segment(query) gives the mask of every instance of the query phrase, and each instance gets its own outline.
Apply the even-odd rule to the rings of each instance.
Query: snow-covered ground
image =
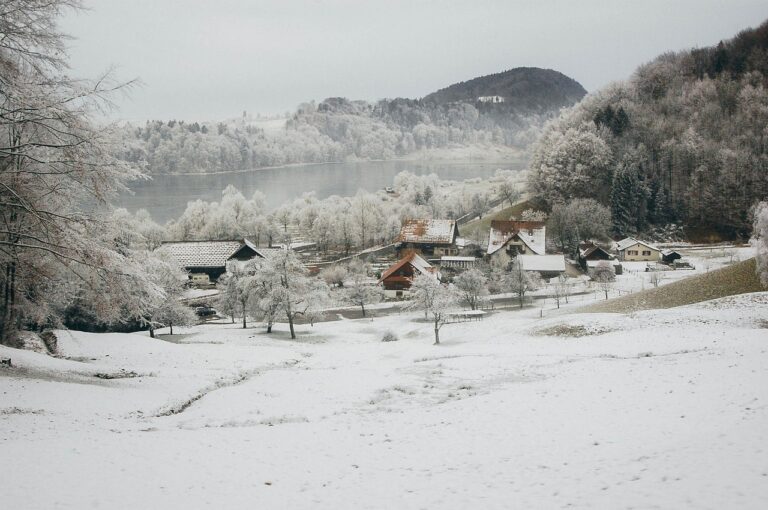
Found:
[[[734,297],[677,309],[649,311],[628,315],[575,313],[567,307],[539,318],[539,308],[489,313],[484,321],[446,325],[441,332],[442,345],[433,347],[431,325],[408,313],[368,320],[346,320],[299,327],[300,339],[291,342],[281,324],[270,337],[261,328],[245,329],[223,324],[196,326],[166,342],[137,334],[58,333],[62,359],[0,346],[0,357],[12,357],[15,368],[0,368],[0,467],[4,477],[1,507],[25,509],[80,508],[593,508],[765,508],[768,487],[768,292]],[[396,332],[400,341],[381,343],[384,330]]]

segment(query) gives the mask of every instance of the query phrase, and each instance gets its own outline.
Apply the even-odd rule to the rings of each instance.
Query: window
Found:
[[[649,250],[644,250],[642,253],[643,256],[649,256],[651,255],[651,251]]]
[[[638,255],[638,251],[636,250],[629,250],[628,253],[628,255],[633,256],[634,254],[634,256]]]

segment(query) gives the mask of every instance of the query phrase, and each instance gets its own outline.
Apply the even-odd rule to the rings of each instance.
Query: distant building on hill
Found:
[[[396,242],[396,249],[398,257],[402,257],[411,251],[428,257],[453,256],[458,254],[459,250],[457,246],[458,226],[454,220],[431,219],[411,219],[404,222]]]
[[[491,103],[496,104],[505,102],[505,98],[503,96],[493,95],[491,96],[478,96],[477,101],[484,103]]]

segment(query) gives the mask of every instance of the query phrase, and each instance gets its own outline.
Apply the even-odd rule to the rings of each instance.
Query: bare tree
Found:
[[[590,272],[591,278],[596,284],[598,288],[604,292],[606,301],[608,298],[608,294],[612,287],[615,281],[615,271],[613,265],[607,261],[598,261],[595,267]]]
[[[552,287],[553,291],[552,293],[555,300],[558,309],[560,308],[561,300],[565,300],[566,303],[568,303],[568,298],[571,293],[572,288],[572,284],[568,281],[568,277],[564,275],[559,275]]]
[[[45,290],[59,281],[75,276],[72,283],[85,292],[124,286],[122,279],[141,281],[126,273],[126,254],[116,250],[102,234],[106,229],[100,208],[126,181],[139,175],[138,171],[112,157],[110,127],[94,128],[88,120],[94,112],[110,107],[108,94],[124,86],[113,82],[108,74],[91,83],[72,79],[66,75],[65,35],[59,31],[56,21],[64,10],[81,6],[78,0],[5,0],[0,12],[0,164],[0,290],[2,297],[0,312],[0,341],[7,340],[12,331],[25,323],[42,308],[52,308],[48,300],[55,295]],[[118,313],[117,306],[107,306],[123,296],[109,292],[100,296],[99,307]],[[136,310],[139,319],[147,310]]]
[[[359,261],[350,263],[350,281],[345,298],[350,303],[361,307],[362,316],[366,318],[366,305],[380,302],[384,296],[383,289],[377,285],[367,281],[367,266]]]
[[[505,276],[503,284],[505,289],[517,295],[519,300],[519,307],[523,308],[525,296],[527,292],[540,288],[541,280],[539,274],[535,272],[526,271],[517,257],[510,263],[509,270]]]
[[[649,280],[651,284],[655,287],[658,287],[665,277],[665,275],[663,271],[651,271],[649,276]]]

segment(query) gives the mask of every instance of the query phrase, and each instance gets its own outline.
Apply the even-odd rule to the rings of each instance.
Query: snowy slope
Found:
[[[10,508],[452,508],[762,508],[768,496],[768,329],[768,293],[733,297],[683,308],[631,314],[571,314],[567,308],[540,320],[538,309],[492,313],[482,322],[447,325],[441,332],[442,346],[432,346],[430,326],[414,314],[303,326],[295,343],[281,330],[268,337],[261,329],[240,329],[230,325],[206,325],[191,329],[171,343],[138,335],[61,333],[59,342],[68,360],[0,347],[0,356],[11,356],[18,368],[0,370],[0,435],[3,439],[0,466],[5,474],[3,504]],[[139,377],[105,380],[92,377],[96,373],[121,374],[120,370],[136,372]],[[399,335],[399,342],[379,342],[386,328]]]

